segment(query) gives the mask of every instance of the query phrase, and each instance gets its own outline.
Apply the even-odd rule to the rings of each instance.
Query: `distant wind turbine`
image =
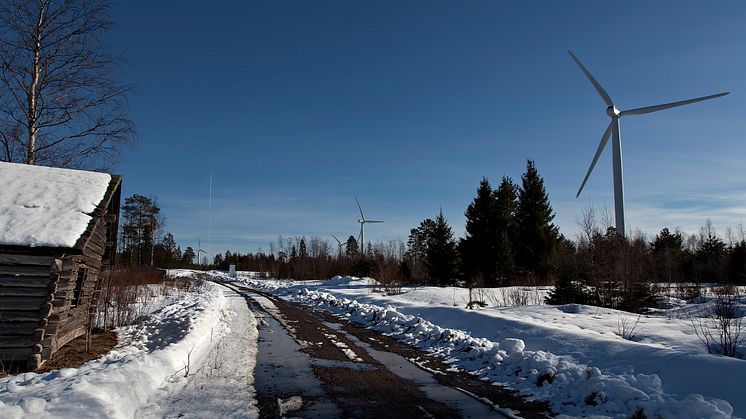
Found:
[[[337,237],[332,234],[331,234],[333,238],[337,241],[338,245],[338,258],[341,258],[341,248],[347,245],[347,244],[345,241],[344,243],[340,241]]]
[[[624,197],[621,140],[620,135],[620,118],[625,116],[640,115],[659,111],[689,104],[719,97],[729,94],[729,92],[720,93],[708,96],[675,102],[620,111],[613,103],[609,95],[574,54],[567,51],[593,85],[607,106],[607,115],[611,118],[611,122],[603,134],[595,155],[575,198],[579,196],[607,143],[610,137],[614,138],[612,152],[616,230],[618,234],[625,236],[624,203]]]
[[[197,264],[201,266],[200,254],[201,253],[199,252],[207,254],[206,253],[205,251],[201,249],[201,243],[198,235],[197,238],[198,242],[197,257]]]
[[[364,231],[364,225],[367,223],[382,223],[385,221],[375,220],[366,220],[361,207],[357,198],[354,197],[358,207],[361,215],[361,219],[357,220],[360,225],[360,235],[359,233],[361,255],[365,255]]]

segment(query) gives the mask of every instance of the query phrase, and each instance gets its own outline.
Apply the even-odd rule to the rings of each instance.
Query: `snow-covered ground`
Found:
[[[638,320],[638,316],[614,310],[579,305],[500,307],[472,310],[463,308],[468,300],[467,290],[427,287],[404,289],[401,295],[383,295],[372,291],[371,279],[337,278],[324,282],[305,282],[242,280],[289,299],[319,306],[443,356],[457,367],[478,372],[481,376],[494,382],[506,383],[532,398],[548,400],[557,412],[575,416],[594,416],[629,417],[641,408],[648,417],[684,418],[746,416],[746,394],[741,381],[746,375],[746,361],[709,354],[693,332],[691,322],[680,314],[693,308],[682,305],[668,312],[640,317],[632,341],[619,336],[623,323],[628,330]]]
[[[205,409],[214,417],[258,417],[253,391],[253,368],[257,346],[256,321],[241,297],[221,286],[208,282],[188,292],[177,292],[152,305],[155,310],[140,324],[118,330],[119,343],[115,349],[100,359],[89,362],[78,368],[69,368],[42,374],[30,373],[8,376],[0,379],[0,418],[76,418],[91,417],[114,418],[151,417],[204,417]]]
[[[686,313],[700,309],[701,305],[672,304],[674,308],[639,317],[618,311],[581,305],[500,307],[466,310],[467,290],[429,287],[404,288],[401,295],[385,295],[373,291],[375,284],[371,279],[337,278],[327,281],[298,283],[245,278],[232,279],[213,273],[218,279],[243,281],[289,299],[315,305],[342,315],[446,358],[456,367],[473,371],[487,380],[506,384],[531,398],[549,401],[556,412],[572,416],[629,417],[641,408],[648,417],[680,418],[746,416],[746,399],[741,379],[746,376],[746,361],[708,354],[694,333]],[[231,291],[212,283],[205,283],[196,289],[167,296],[152,305],[154,312],[140,324],[119,330],[120,344],[108,355],[75,369],[65,369],[42,374],[28,373],[0,378],[0,417],[61,418],[96,417],[126,418],[135,417],[254,417],[258,415],[252,385],[257,343],[256,321],[243,300]],[[489,290],[480,298],[498,303],[510,298],[511,290]],[[628,328],[637,323],[632,341],[619,336],[622,322]],[[530,301],[538,302],[548,289],[526,292]]]

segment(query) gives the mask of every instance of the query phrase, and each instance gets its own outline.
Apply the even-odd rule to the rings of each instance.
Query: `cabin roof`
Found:
[[[89,227],[94,211],[102,205],[114,180],[119,181],[119,177],[104,173],[0,162],[0,245],[40,247],[73,248]]]

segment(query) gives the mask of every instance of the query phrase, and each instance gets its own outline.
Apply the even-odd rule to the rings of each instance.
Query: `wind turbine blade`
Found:
[[[361,215],[361,219],[364,220],[365,220],[365,218],[361,207],[357,198],[355,197],[354,197],[358,207]]]
[[[593,85],[606,104],[610,107],[613,106],[613,102],[608,94],[603,88],[580,61],[572,52],[568,50],[568,52],[572,58],[581,69]]]
[[[645,107],[622,111],[619,116],[634,115],[640,115],[676,107],[698,102],[728,95],[731,92],[725,92],[717,94],[698,98],[675,102],[664,104]]]
[[[331,234],[332,236],[338,243],[339,244],[341,245],[341,241],[335,236],[332,234]]]
[[[596,164],[608,141],[612,130],[612,126],[616,121],[612,120],[603,135],[596,152],[588,171],[576,195],[576,199],[580,195],[590,175]]]
[[[366,223],[384,223],[384,221],[380,220],[365,220]]]

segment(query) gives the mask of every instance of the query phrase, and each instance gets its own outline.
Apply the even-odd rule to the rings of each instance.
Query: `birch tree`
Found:
[[[133,141],[134,135],[133,125],[126,112],[126,99],[132,87],[115,82],[114,71],[120,61],[107,51],[100,38],[113,25],[108,16],[109,4],[101,0],[4,0],[0,5],[0,161],[67,167],[103,168],[114,162],[122,148]]]

